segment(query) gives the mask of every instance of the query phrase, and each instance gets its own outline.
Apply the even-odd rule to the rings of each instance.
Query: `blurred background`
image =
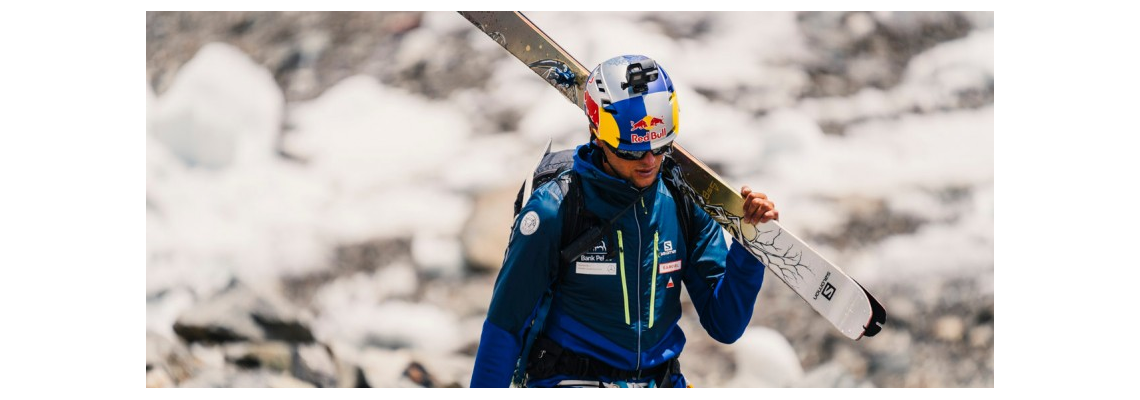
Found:
[[[510,229],[513,197],[549,139],[556,149],[570,148],[589,139],[583,113],[456,12],[147,12],[146,333],[148,387],[468,387],[481,328]],[[683,121],[679,142],[735,186],[748,185],[769,195],[781,210],[781,223],[871,291],[888,311],[887,324],[879,335],[854,342],[842,336],[774,275],[767,275],[746,334],[732,346],[713,342],[701,328],[689,304],[680,324],[689,340],[680,359],[687,377],[698,387],[994,387],[994,41],[992,12],[711,12],[638,13],[528,12],[528,16],[588,68],[618,54],[643,54],[656,59],[677,82]]]

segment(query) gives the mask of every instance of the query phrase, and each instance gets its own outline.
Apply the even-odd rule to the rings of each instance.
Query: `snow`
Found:
[[[413,294],[418,283],[414,267],[404,262],[383,266],[374,273],[359,272],[345,277],[341,277],[321,287],[314,296],[313,304],[319,311],[333,310],[357,304],[378,304],[391,299],[405,298]]]
[[[787,387],[803,377],[804,370],[795,351],[785,337],[778,332],[766,327],[752,326],[733,345],[737,369],[736,376],[725,386],[732,387]]]
[[[150,133],[165,144],[187,165],[218,169],[237,164],[254,164],[267,162],[273,155],[273,144],[278,133],[284,105],[284,98],[268,70],[260,66],[239,50],[229,45],[214,43],[203,47],[192,60],[184,65],[167,92],[157,100],[153,116],[148,113]]]
[[[290,110],[290,122],[294,127],[284,138],[284,150],[303,159],[311,170],[320,176],[320,180],[332,184],[338,192],[352,195],[373,190],[382,190],[389,185],[411,183],[437,173],[441,162],[459,154],[471,131],[470,126],[453,105],[430,101],[394,88],[386,87],[370,77],[357,76],[342,81],[315,100],[299,104]]]
[[[413,303],[402,300],[391,300],[377,304],[372,304],[357,302],[350,302],[340,307],[328,309],[313,323],[314,334],[319,341],[334,343],[345,343],[359,349],[370,346],[389,348],[408,348],[420,351],[443,354],[455,351],[460,345],[459,320],[450,312],[429,304]]]

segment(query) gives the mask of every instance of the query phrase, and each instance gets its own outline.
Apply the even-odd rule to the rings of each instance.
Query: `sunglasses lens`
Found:
[[[637,151],[621,150],[613,147],[607,144],[605,145],[620,158],[634,161],[639,160],[644,157],[645,153],[650,152],[655,156],[659,156],[665,154],[671,154],[672,150],[672,144],[670,144],[659,148],[648,151]]]
[[[621,158],[628,160],[639,160],[643,157],[646,152],[644,151],[633,151],[619,150],[614,152]]]

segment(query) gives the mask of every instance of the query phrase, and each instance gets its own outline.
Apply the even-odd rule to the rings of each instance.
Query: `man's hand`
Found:
[[[779,214],[773,202],[769,200],[765,194],[760,192],[753,192],[749,186],[743,186],[741,192],[744,201],[743,212],[744,210],[743,221],[750,224],[763,223],[773,220],[778,220]]]

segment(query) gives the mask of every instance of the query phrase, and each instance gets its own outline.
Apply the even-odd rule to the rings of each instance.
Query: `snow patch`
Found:
[[[192,60],[185,64],[174,79],[168,91],[158,99],[149,132],[172,150],[185,165],[216,169],[221,169],[236,164],[256,164],[265,162],[274,156],[274,142],[279,131],[284,105],[284,96],[267,70],[257,64],[236,47],[220,43],[211,43],[202,47]]]

